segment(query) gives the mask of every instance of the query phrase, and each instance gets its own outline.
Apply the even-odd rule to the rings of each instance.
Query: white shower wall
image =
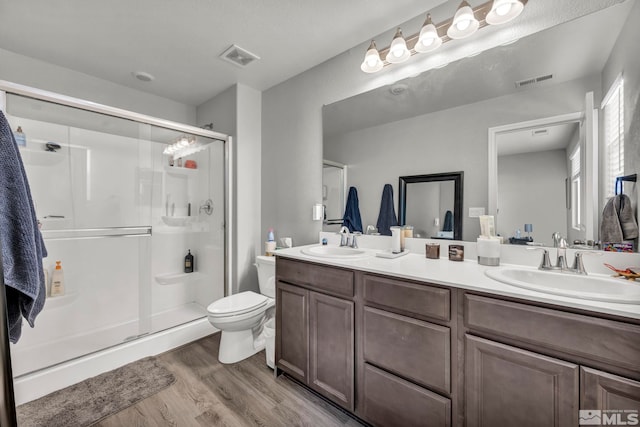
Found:
[[[64,269],[66,291],[64,296],[49,297],[33,329],[25,323],[20,341],[11,347],[14,377],[20,377],[160,331],[203,318],[208,304],[224,296],[225,276],[225,152],[223,142],[197,136],[198,140],[209,145],[205,149],[187,157],[197,162],[197,169],[170,168],[163,149],[182,133],[113,117],[94,117],[83,127],[83,112],[61,124],[49,120],[61,114],[48,114],[48,105],[44,111],[13,115],[10,96],[7,103],[8,119],[13,129],[20,125],[27,136],[27,147],[21,151],[49,255],[43,263],[51,273],[56,260],[60,260]],[[165,275],[182,273],[188,248],[196,256],[196,275],[185,275],[169,284],[161,284]],[[191,217],[186,225],[167,225],[162,217],[167,216],[167,194],[175,205],[173,216],[187,216],[187,203],[191,203]],[[150,234],[129,236],[103,237],[103,231],[120,230],[126,227],[144,227],[152,230]],[[53,141],[62,147],[56,152],[46,152],[44,144]],[[213,208],[211,216],[200,209],[210,198]],[[95,230],[100,237],[87,237],[87,230]],[[28,111],[23,104],[15,113]]]

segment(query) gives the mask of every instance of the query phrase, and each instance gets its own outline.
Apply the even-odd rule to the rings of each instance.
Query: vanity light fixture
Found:
[[[424,53],[429,52],[434,50],[441,46],[442,40],[439,36],[436,28],[432,21],[430,14],[427,14],[427,17],[420,32],[418,40],[414,47],[415,52]]]
[[[365,58],[361,66],[361,70],[367,73],[373,73],[378,71],[383,68],[383,62],[381,59],[378,51],[375,44],[375,41],[372,40],[370,45],[365,56]]]
[[[394,64],[403,62],[409,59],[411,55],[410,51],[408,50],[406,42],[403,36],[400,28],[398,28],[395,34],[388,52],[385,58],[387,62]]]
[[[479,22],[476,18],[472,9],[467,1],[463,0],[455,14],[453,21],[447,30],[448,37],[452,39],[462,39],[470,36],[476,32],[479,28]]]
[[[368,73],[374,73],[389,65],[403,62],[409,59],[412,55],[434,51],[443,44],[452,40],[465,38],[470,36],[480,29],[488,25],[499,25],[511,21],[521,14],[528,0],[490,0],[474,8],[470,6],[467,0],[463,0],[459,6],[453,18],[449,19],[438,24],[433,24],[430,13],[426,18],[420,32],[404,38],[400,28],[397,29],[390,46],[381,50],[377,49],[374,41],[371,42],[361,66],[362,71]]]
[[[518,0],[494,0],[492,7],[485,19],[488,24],[493,25],[499,25],[510,21],[516,18],[524,10],[524,5],[522,1]]]

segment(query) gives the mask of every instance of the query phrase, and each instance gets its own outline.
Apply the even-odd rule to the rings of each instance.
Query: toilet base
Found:
[[[218,357],[218,359],[221,363],[226,364],[236,363],[245,359],[261,351],[265,348],[264,344],[254,349],[254,339],[252,329],[247,330],[237,331],[222,331],[221,336]]]

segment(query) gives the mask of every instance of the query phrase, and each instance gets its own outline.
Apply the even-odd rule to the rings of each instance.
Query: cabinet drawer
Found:
[[[277,279],[290,283],[306,286],[315,289],[327,291],[334,294],[345,296],[350,298],[354,296],[353,272],[335,267],[326,267],[315,264],[297,261],[284,258],[278,256],[276,264],[276,273]]]
[[[450,400],[365,363],[364,374],[364,386],[362,410],[360,416],[373,425],[386,426],[397,426],[448,427],[451,423],[451,405]]]
[[[364,275],[363,279],[364,285],[364,296],[365,302],[369,302],[386,307],[404,312],[404,313],[425,316],[446,321],[450,320],[450,290],[426,285],[405,282],[382,277],[368,275]]]
[[[640,373],[640,326],[582,315],[473,295],[465,294],[465,326],[472,330],[492,333],[533,345],[537,348],[541,347],[626,368]]]
[[[368,362],[395,373],[420,384],[446,393],[450,393],[450,329],[437,325],[369,307],[364,307],[364,328],[363,345],[364,359]]]

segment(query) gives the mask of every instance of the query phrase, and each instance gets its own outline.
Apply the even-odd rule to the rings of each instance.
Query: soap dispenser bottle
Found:
[[[188,253],[185,257],[184,264],[184,272],[187,273],[192,273],[194,270],[194,257],[188,249]]]
[[[50,293],[51,297],[65,295],[64,274],[61,264],[61,261],[56,261],[56,265],[51,278],[51,289]]]

